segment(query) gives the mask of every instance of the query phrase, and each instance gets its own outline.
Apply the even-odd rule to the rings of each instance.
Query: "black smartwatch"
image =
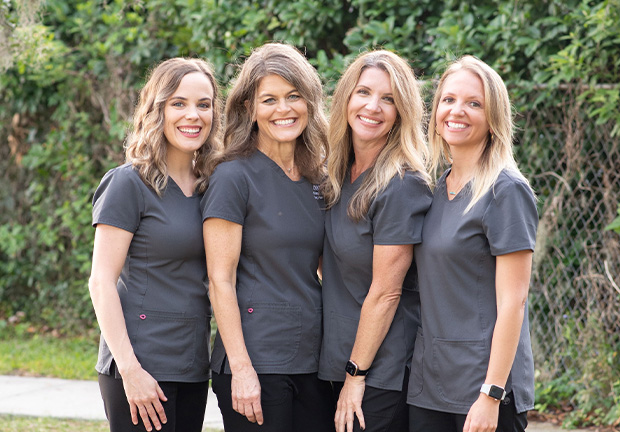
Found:
[[[480,390],[480,392],[498,401],[503,401],[506,395],[506,392],[504,388],[491,384],[483,384]]]
[[[364,376],[368,374],[369,370],[370,369],[363,370],[359,369],[358,365],[350,359],[345,366],[345,370],[349,375],[354,376]]]

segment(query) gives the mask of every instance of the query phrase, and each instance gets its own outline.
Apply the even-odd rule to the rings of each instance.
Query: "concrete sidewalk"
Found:
[[[92,420],[106,420],[105,415],[97,381],[78,381],[49,378],[20,377],[16,376],[0,376],[0,414],[7,414],[29,416],[85,419]],[[223,430],[223,424],[215,396],[210,389],[209,393],[204,426],[210,428]],[[545,423],[532,423],[527,428],[528,432],[553,432],[562,431],[560,427]]]
[[[97,381],[79,381],[50,378],[41,378],[10,376],[0,376],[0,414],[7,414],[42,417],[72,418],[94,420],[106,420],[103,404]],[[204,427],[223,430],[223,424],[215,395],[209,388],[208,401],[205,416]]]

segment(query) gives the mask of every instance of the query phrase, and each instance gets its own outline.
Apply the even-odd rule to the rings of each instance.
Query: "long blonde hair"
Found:
[[[246,157],[256,151],[258,130],[256,122],[252,120],[255,98],[261,79],[269,75],[277,75],[290,83],[307,103],[308,111],[308,125],[297,140],[295,151],[295,162],[302,176],[315,183],[321,182],[323,175],[323,162],[325,155],[327,122],[324,112],[324,99],[321,81],[317,72],[301,53],[293,46],[281,43],[268,43],[253,51],[244,63],[239,74],[230,91],[226,102],[225,113],[226,122],[224,138],[224,151],[218,158],[217,163],[242,157]]]
[[[347,215],[356,223],[365,217],[372,202],[379,193],[386,188],[391,179],[397,174],[402,178],[407,170],[419,172],[423,179],[429,182],[430,178],[425,169],[425,163],[428,151],[422,126],[425,108],[413,70],[401,57],[389,51],[378,50],[361,54],[345,71],[338,83],[332,98],[332,105],[328,136],[329,149],[327,166],[328,176],[321,187],[328,209],[339,201],[346,174],[353,156],[352,131],[347,119],[348,103],[359,78],[364,70],[374,67],[386,72],[389,76],[395,105],[398,115],[394,124],[388,135],[387,142],[368,171],[359,189],[355,192],[348,205]]]
[[[141,91],[133,119],[133,129],[127,138],[125,146],[126,160],[136,168],[143,181],[154,189],[159,196],[166,187],[168,180],[168,175],[166,161],[167,141],[164,133],[164,112],[166,102],[174,93],[185,75],[196,72],[203,73],[212,85],[214,94],[211,131],[202,146],[195,152],[193,170],[196,177],[196,189],[200,194],[208,187],[208,179],[213,169],[213,152],[221,146],[221,105],[217,83],[211,68],[207,62],[200,59],[172,58],[161,63],[151,71],[147,82]]]
[[[520,172],[513,154],[513,137],[514,131],[512,109],[507,89],[502,79],[496,71],[482,61],[470,55],[466,55],[450,64],[439,81],[433,100],[431,116],[428,129],[428,136],[431,152],[431,172],[435,174],[440,166],[453,163],[449,146],[441,136],[436,133],[436,114],[446,80],[449,76],[458,71],[465,70],[472,73],[481,80],[484,90],[484,105],[485,115],[490,128],[484,148],[477,164],[469,191],[471,199],[465,210],[465,214],[481,199],[484,194],[492,188],[502,170],[509,170],[529,184],[527,180]]]

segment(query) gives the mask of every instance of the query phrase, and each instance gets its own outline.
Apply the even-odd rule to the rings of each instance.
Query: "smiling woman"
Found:
[[[175,58],[165,61],[155,68],[141,93],[126,151],[127,163],[108,172],[102,180],[93,198],[93,224],[96,228],[91,276],[89,285],[92,301],[102,333],[97,367],[102,397],[112,432],[165,430],[201,431],[207,397],[209,375],[210,303],[204,283],[206,276],[204,245],[201,235],[200,200],[208,182],[213,150],[219,147],[219,114],[216,83],[210,67],[203,60]]]
[[[218,327],[213,353],[213,389],[217,396],[226,430],[275,432],[332,431],[334,406],[330,384],[317,378],[319,352],[322,329],[321,288],[317,274],[323,248],[324,226],[323,203],[316,191],[321,177],[326,133],[321,83],[316,71],[296,48],[283,44],[267,44],[253,52],[244,64],[227,100],[225,148],[202,203],[203,228],[208,268],[210,294]]]
[[[419,319],[419,300],[413,255],[414,246],[421,242],[422,221],[432,199],[423,160],[427,152],[422,125],[424,107],[413,71],[404,59],[389,51],[375,51],[362,54],[349,66],[338,83],[333,98],[329,131],[328,176],[323,185],[327,208],[323,271],[324,336],[321,352],[319,376],[332,382],[338,402],[335,419],[337,432],[362,430],[396,432],[406,430],[408,414],[405,401],[408,378],[408,369]]]

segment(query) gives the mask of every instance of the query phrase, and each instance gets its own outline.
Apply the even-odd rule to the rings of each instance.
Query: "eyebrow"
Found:
[[[172,100],[177,99],[185,101],[188,100],[186,97],[180,96],[173,96],[169,99]],[[206,97],[199,99],[199,101],[210,101],[213,99],[210,97]]]
[[[269,97],[274,97],[276,96],[270,93],[265,92],[257,95],[258,98]],[[288,95],[289,95],[292,93],[301,93],[295,88],[292,90],[285,94]]]
[[[371,88],[363,84],[357,84],[355,88],[355,89],[360,88],[369,89],[367,90],[372,90]],[[391,92],[384,93],[381,95],[386,96],[393,96],[393,92],[389,91]]]

